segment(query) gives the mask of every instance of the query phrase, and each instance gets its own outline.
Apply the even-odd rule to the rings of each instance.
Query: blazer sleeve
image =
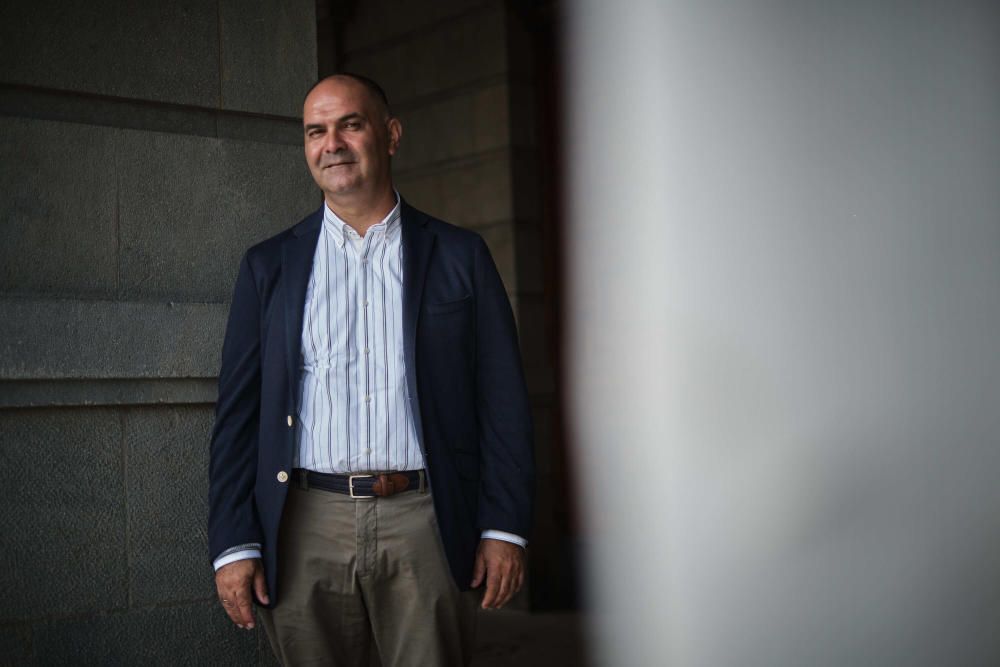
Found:
[[[223,346],[214,426],[211,439],[209,473],[209,510],[208,531],[210,556],[213,560],[226,550],[245,545],[259,545],[262,541],[262,532],[253,500],[257,466],[261,380],[260,353],[260,321],[261,305],[256,283],[248,256],[243,256],[231,304]]]
[[[513,315],[503,284],[485,242],[480,237],[477,244],[475,262],[476,316],[476,375],[477,409],[481,462],[481,481],[477,524],[481,530],[499,530],[526,537],[530,535],[535,482],[532,422]]]

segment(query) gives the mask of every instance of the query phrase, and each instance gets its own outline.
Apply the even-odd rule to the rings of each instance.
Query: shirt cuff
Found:
[[[490,529],[482,531],[481,538],[486,539],[494,539],[512,543],[524,548],[527,546],[527,540],[521,536],[508,532]]]
[[[213,562],[214,570],[217,571],[223,566],[240,560],[253,559],[259,559],[262,557],[259,549],[246,549],[229,553],[219,557]]]

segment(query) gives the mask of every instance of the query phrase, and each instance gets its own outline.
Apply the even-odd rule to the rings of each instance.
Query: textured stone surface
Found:
[[[303,134],[301,118],[281,118],[256,116],[238,113],[217,112],[215,122],[215,136],[224,139],[231,139],[267,143],[283,144],[296,147],[301,150],[303,143]],[[297,115],[302,115],[300,109]]]
[[[0,408],[19,407],[68,406],[182,404],[206,404],[215,402],[217,394],[216,378],[116,379],[0,380]]]
[[[228,301],[241,256],[247,247],[292,225],[318,204],[318,195],[305,164],[301,148],[143,132],[125,131],[121,171],[121,257],[122,293],[128,298],[165,298],[181,300]]]
[[[546,344],[548,311],[540,296],[528,295],[519,295],[514,301],[519,324],[519,331],[522,359],[525,368],[543,368],[551,366],[551,356],[549,348]]]
[[[0,300],[0,379],[112,378],[155,378],[159,377],[208,378],[217,375],[221,343],[228,307],[223,304],[134,303],[26,300]]]
[[[242,112],[187,106],[150,104],[146,101],[82,95],[70,92],[27,88],[0,84],[0,115],[121,128],[294,145],[302,146],[302,130],[300,119],[256,115]]]
[[[128,506],[130,581],[133,604],[139,606],[209,597],[215,592],[206,538],[208,447],[213,416],[210,406],[132,409],[125,411],[125,443],[128,466],[126,497]]]
[[[544,289],[545,271],[544,260],[545,256],[541,231],[538,224],[527,222],[519,222],[515,227],[515,261],[518,278],[518,288],[521,293],[533,293],[541,295]]]
[[[413,32],[392,40],[375,49],[349,54],[345,57],[344,68],[366,74],[380,83],[386,91],[391,103],[407,105],[415,99],[489,78],[503,75],[506,71],[505,17],[502,5],[497,3],[485,11],[467,13],[452,21],[435,24],[432,29]],[[428,3],[412,3],[422,10]]]
[[[216,0],[188,0],[184,2],[133,2],[129,0],[96,0],[92,2],[68,3],[57,0],[36,0],[32,2],[4,2],[0,11],[0,62],[5,63],[0,77],[7,82],[116,96],[216,107],[219,98],[218,11]]]
[[[4,603],[0,607],[0,664],[77,665],[276,664],[261,648],[261,634],[235,630],[215,601],[205,537],[207,448],[221,336],[239,256],[249,245],[292,224],[320,203],[302,157],[300,122],[281,115],[298,116],[302,89],[316,77],[313,1],[239,3],[232,0],[187,0],[164,3],[106,0],[84,3],[17,0],[0,4],[0,288],[0,501],[5,505],[0,551]],[[202,405],[146,406],[159,401]],[[133,407],[90,407],[95,401]],[[52,402],[87,406],[53,409]]]
[[[553,469],[552,449],[547,445],[552,441],[555,415],[555,410],[551,403],[550,397],[536,398],[532,396],[532,411],[535,443],[539,443],[535,448],[535,455],[536,473],[540,479],[540,484],[547,485],[555,473],[560,472]],[[538,532],[536,527],[534,533]]]
[[[471,13],[489,11],[491,7],[501,4],[499,0],[438,0],[434,2],[415,2],[404,0],[371,0],[356,3],[349,17],[349,24],[342,37],[344,49],[349,52],[377,46],[415,32],[424,32],[432,26]]]
[[[0,212],[3,228],[0,250],[0,291],[12,294],[76,294],[88,296],[112,295],[116,287],[115,240],[115,179],[114,130],[74,124],[0,117],[0,134],[5,138],[0,144]]]
[[[32,632],[30,626],[24,625],[11,625],[0,628],[0,664],[9,665],[23,665],[32,664]]]
[[[509,143],[509,109],[506,83],[498,82],[416,108],[399,112],[404,131],[401,147],[394,159],[394,166],[403,171],[507,147]]]
[[[512,295],[517,293],[518,287],[518,277],[515,272],[514,239],[514,231],[513,224],[509,222],[501,222],[476,230],[481,234],[487,245],[503,281],[508,294]]]
[[[508,81],[511,119],[510,127],[511,139],[511,144],[518,148],[537,148],[539,139],[536,124],[538,109],[533,86],[531,82],[515,81]]]
[[[237,260],[251,244],[286,229],[317,209],[322,204],[322,194],[311,177],[303,153],[301,141],[295,146],[279,147],[224,140],[220,147],[220,157],[225,166],[222,172],[221,185],[225,197],[224,208],[232,216],[231,229],[225,229],[214,238],[220,242],[216,262],[220,261],[222,252],[235,245],[233,258]],[[228,267],[223,293],[225,299],[229,300],[238,265],[237,261]]]
[[[257,663],[257,632],[241,631],[234,627],[216,602],[201,601],[172,607],[133,610],[101,616],[53,621],[37,626],[35,653],[38,665],[73,665],[174,666],[178,665],[247,666]]]
[[[476,228],[511,219],[513,215],[511,188],[510,162],[506,151],[499,151],[482,158],[465,162],[459,161],[442,168],[405,172],[396,175],[395,182],[401,194],[414,206],[451,223],[468,228]]]
[[[543,207],[542,200],[545,188],[556,187],[557,177],[553,173],[551,165],[544,164],[536,151],[528,149],[514,149],[511,153],[512,193],[514,217],[521,221],[536,221],[540,219]]]
[[[223,108],[301,117],[301,102],[306,90],[316,79],[316,36],[315,3],[308,0],[260,0],[250,3],[239,0],[220,0],[222,47],[222,104]]]
[[[120,414],[111,408],[82,410],[0,410],[0,503],[5,508],[0,518],[0,581],[5,592],[0,621],[123,608],[128,600],[125,552],[126,532]]]

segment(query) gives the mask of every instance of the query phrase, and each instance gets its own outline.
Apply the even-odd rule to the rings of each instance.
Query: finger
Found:
[[[482,608],[487,609],[495,605],[500,585],[500,578],[499,574],[495,572],[495,569],[491,569],[487,572],[486,581],[486,589],[482,603]]]
[[[515,573],[511,580],[510,598],[512,599],[522,590],[525,578],[524,570],[519,565],[517,568]]]
[[[481,585],[486,571],[486,563],[480,547],[477,551],[474,563],[473,578],[472,577],[471,587],[476,588]]]
[[[515,558],[510,565],[509,570],[505,578],[505,587],[503,600],[499,606],[507,604],[522,588],[524,577],[523,561],[519,558]]]
[[[254,589],[258,600],[259,600],[264,604],[268,604],[270,603],[267,591],[266,578],[262,567],[258,565],[255,569],[254,578]]]
[[[244,623],[237,601],[237,592],[233,590],[223,596],[222,595],[224,609],[232,622],[239,627],[242,628]]]
[[[235,594],[233,591],[224,589],[222,584],[217,581],[217,593],[220,603],[227,615],[234,624],[239,625],[241,620],[237,615],[237,610],[235,602]]]
[[[513,593],[512,587],[513,581],[513,577],[509,569],[505,569],[501,574],[500,579],[500,585],[496,603],[496,607],[499,608],[503,607],[510,599]]]
[[[249,583],[237,592],[236,605],[238,615],[241,621],[240,626],[251,630],[254,626],[252,610],[252,604],[250,592],[250,587]]]
[[[523,551],[519,550],[515,557],[512,568],[511,587],[510,597],[514,597],[522,589],[525,577],[525,565]]]
[[[228,617],[235,625],[240,626],[241,622],[240,618],[237,615],[237,609],[231,594],[220,594],[220,602]]]

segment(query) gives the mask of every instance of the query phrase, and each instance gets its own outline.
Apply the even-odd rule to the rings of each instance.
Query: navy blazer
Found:
[[[469,588],[477,544],[483,529],[496,529],[526,536],[530,533],[534,480],[531,420],[513,317],[507,296],[489,251],[479,235],[440,221],[409,206],[401,202],[403,270],[403,327],[405,370],[411,411],[426,463],[441,537],[452,574],[461,590]],[[212,560],[227,548],[260,542],[271,603],[277,601],[277,542],[292,467],[301,359],[301,338],[305,297],[323,217],[323,207],[293,227],[249,249],[240,264],[224,341],[210,459],[208,538]]]

